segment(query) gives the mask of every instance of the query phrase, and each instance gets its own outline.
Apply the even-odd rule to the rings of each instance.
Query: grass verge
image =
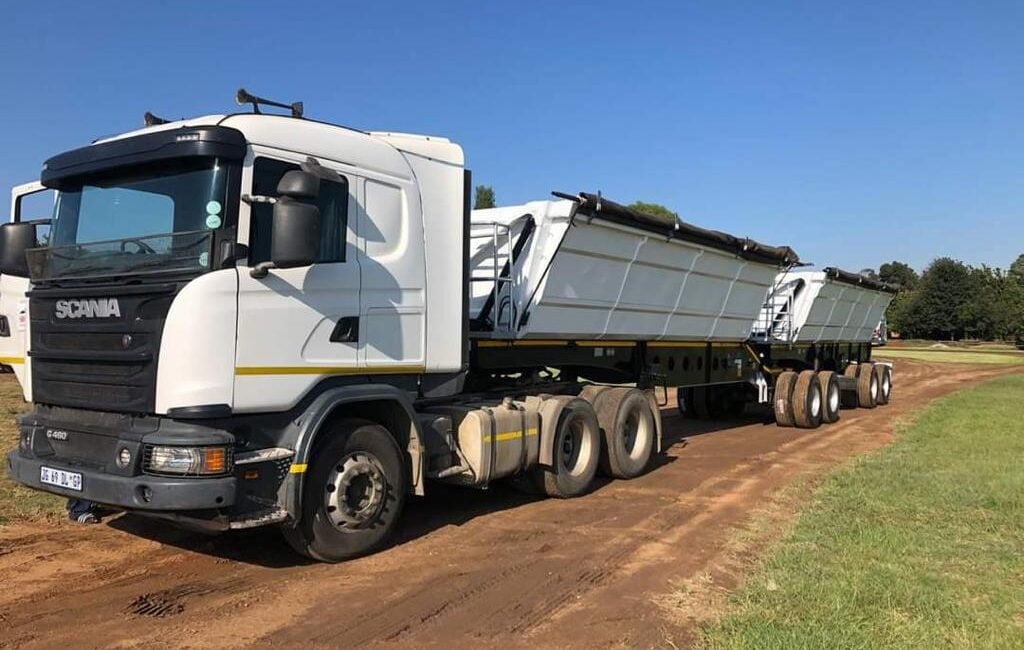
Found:
[[[17,446],[18,436],[15,421],[16,415],[28,409],[28,405],[23,401],[21,388],[13,374],[1,374],[0,379],[0,525],[21,520],[43,518],[54,518],[64,515],[64,500],[56,496],[25,488],[11,481],[7,475],[5,458],[7,451]]]
[[[992,351],[975,352],[965,351],[951,351],[911,350],[886,347],[874,350],[872,357],[878,359],[915,359],[924,361],[948,363],[997,364],[1024,364],[1024,355],[1018,353],[1004,354]]]
[[[1019,427],[1024,413],[1024,375],[1012,375],[933,402],[911,425],[903,428],[893,445],[826,479],[793,529],[730,600],[729,613],[705,630],[706,645],[712,648],[910,648],[935,647],[1024,648],[1024,440]]]

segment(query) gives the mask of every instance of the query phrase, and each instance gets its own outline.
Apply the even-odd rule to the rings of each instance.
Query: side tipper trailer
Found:
[[[780,273],[752,329],[751,344],[766,372],[774,376],[773,404],[779,425],[810,428],[837,421],[841,405],[869,408],[889,403],[892,389],[891,365],[871,363],[872,336],[897,290],[894,286],[832,267],[817,271],[791,270]],[[820,394],[813,389],[817,384]]]
[[[211,531],[277,525],[294,549],[314,559],[337,562],[385,545],[409,495],[424,494],[432,480],[482,488],[500,479],[557,498],[586,494],[597,472],[625,480],[645,473],[661,445],[660,389],[679,387],[680,407],[701,417],[741,409],[749,400],[775,404],[780,424],[814,425],[803,411],[830,399],[826,371],[850,376],[845,383],[890,376],[870,365],[862,330],[888,303],[878,292],[835,271],[781,296],[797,253],[625,207],[587,192],[493,210],[469,210],[471,180],[459,146],[443,138],[357,130],[305,119],[298,103],[289,115],[241,113],[170,122],[147,115],[146,127],[51,157],[39,181],[14,190],[12,222],[0,227],[0,317],[0,358],[15,369],[32,410],[19,418],[19,446],[6,456],[10,476],[28,486]],[[39,215],[21,215],[21,198],[44,189],[57,192],[46,243],[38,242]],[[245,104],[281,106],[239,91]],[[799,395],[810,407],[792,407]]]

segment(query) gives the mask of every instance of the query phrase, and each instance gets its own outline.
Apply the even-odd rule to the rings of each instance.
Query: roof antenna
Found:
[[[148,111],[144,114],[144,123],[147,127],[166,124],[170,123],[172,121],[157,116],[152,113]]]
[[[258,107],[261,105],[271,106],[280,108],[289,109],[292,117],[299,118],[303,117],[304,106],[302,102],[296,102],[289,104],[282,103],[256,96],[249,93],[242,87],[237,91],[235,100],[238,105],[252,104],[254,114],[262,114]]]

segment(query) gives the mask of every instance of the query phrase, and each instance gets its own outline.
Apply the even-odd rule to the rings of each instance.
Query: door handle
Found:
[[[359,316],[347,316],[339,318],[331,334],[330,339],[331,342],[354,342],[358,341],[359,333]]]

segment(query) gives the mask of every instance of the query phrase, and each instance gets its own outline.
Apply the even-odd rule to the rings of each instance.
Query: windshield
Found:
[[[62,186],[57,195],[47,248],[29,250],[28,259],[33,280],[129,274],[139,272],[208,270],[211,260],[213,233],[224,224],[229,171],[227,166],[212,157],[165,161],[86,178]]]

